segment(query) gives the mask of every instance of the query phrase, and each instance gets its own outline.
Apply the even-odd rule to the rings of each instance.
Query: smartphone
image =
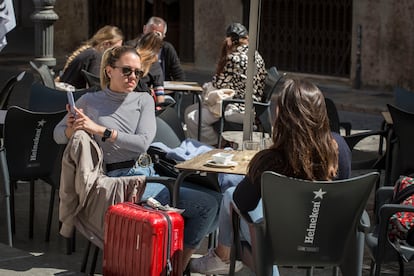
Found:
[[[74,99],[73,94],[71,91],[67,91],[67,95],[68,101],[70,108],[72,114],[75,115],[76,115],[76,112],[74,108],[75,107],[75,103]]]

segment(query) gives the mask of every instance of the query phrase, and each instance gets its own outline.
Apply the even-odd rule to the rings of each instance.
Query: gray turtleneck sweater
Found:
[[[156,129],[155,112],[154,101],[148,93],[141,92],[121,93],[114,92],[106,88],[105,90],[92,93],[88,93],[79,98],[76,102],[77,108],[82,109],[85,114],[92,120],[98,124],[118,131],[118,135],[115,142],[106,141],[102,142],[100,137],[94,137],[102,149],[104,154],[104,164],[113,163],[137,159],[140,153],[146,152],[155,137]],[[67,114],[54,129],[54,139],[59,144],[66,144],[68,140],[65,134]]]

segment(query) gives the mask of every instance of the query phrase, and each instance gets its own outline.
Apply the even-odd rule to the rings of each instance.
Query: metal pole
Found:
[[[254,116],[253,105],[253,100],[252,96],[253,92],[253,80],[257,70],[256,69],[255,59],[254,58],[257,46],[258,36],[257,36],[260,23],[259,13],[260,11],[260,0],[251,0],[250,5],[249,28],[249,44],[248,55],[247,78],[245,98],[245,113],[243,123],[243,141],[252,139],[253,121]]]
[[[360,25],[358,25],[357,30],[357,48],[356,67],[354,84],[354,88],[356,89],[360,89],[361,87],[361,57],[362,37],[362,26]]]
[[[12,223],[11,218],[10,195],[10,189],[14,189],[14,187],[10,187],[10,181],[6,158],[5,153],[5,148],[2,146],[0,149],[0,157],[1,175],[3,176],[4,190],[6,206],[6,215],[7,225],[8,239],[8,243],[10,247],[14,247],[13,246],[12,227],[11,226]]]
[[[53,8],[56,0],[33,0],[35,6],[35,10],[31,17],[34,23],[35,37],[35,57],[34,61],[38,64],[44,64],[50,67],[54,67],[56,64],[56,60],[53,56],[54,34],[54,29],[53,25],[55,21],[59,19],[58,15],[54,12]]]

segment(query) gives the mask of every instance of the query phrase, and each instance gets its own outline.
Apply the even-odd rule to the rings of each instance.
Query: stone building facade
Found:
[[[367,87],[391,88],[400,85],[414,90],[414,22],[412,18],[414,11],[414,1],[402,0],[341,0],[349,1],[352,6],[352,24],[349,67],[349,75],[339,78],[351,85],[355,82],[358,71],[358,28],[361,27],[360,76],[362,86]],[[176,45],[178,52],[188,49],[193,51],[191,58],[182,58],[183,62],[187,63],[200,70],[214,71],[215,63],[218,56],[226,25],[234,21],[247,22],[245,10],[249,1],[239,0],[224,1],[218,0],[191,0],[192,17],[181,18],[177,24],[180,45]],[[55,22],[54,52],[59,65],[64,61],[65,57],[94,32],[90,27],[90,16],[91,12],[88,8],[91,0],[56,0],[54,10],[59,16],[59,20]],[[331,0],[312,0],[312,2],[324,4]],[[262,4],[268,1],[286,1],[284,0],[261,0]],[[289,0],[293,2],[299,2],[305,0]],[[176,0],[162,1],[163,2],[177,2]],[[274,16],[278,16],[278,11],[274,11]],[[321,78],[325,78],[330,76],[316,76]],[[184,1],[177,1],[180,3],[190,3]],[[195,30],[191,33],[187,30]],[[277,43],[277,35],[274,42]],[[13,46],[13,40],[9,43]],[[11,52],[7,48],[5,52]],[[184,53],[179,53],[181,57]]]

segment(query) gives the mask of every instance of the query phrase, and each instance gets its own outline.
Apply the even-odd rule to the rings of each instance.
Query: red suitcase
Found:
[[[184,221],[181,215],[176,212],[164,211],[151,209],[131,203],[126,202],[111,206],[108,210],[105,217],[104,253],[103,268],[103,273],[105,276],[116,275],[156,276],[165,275],[176,275],[182,276],[183,272],[182,262]]]

